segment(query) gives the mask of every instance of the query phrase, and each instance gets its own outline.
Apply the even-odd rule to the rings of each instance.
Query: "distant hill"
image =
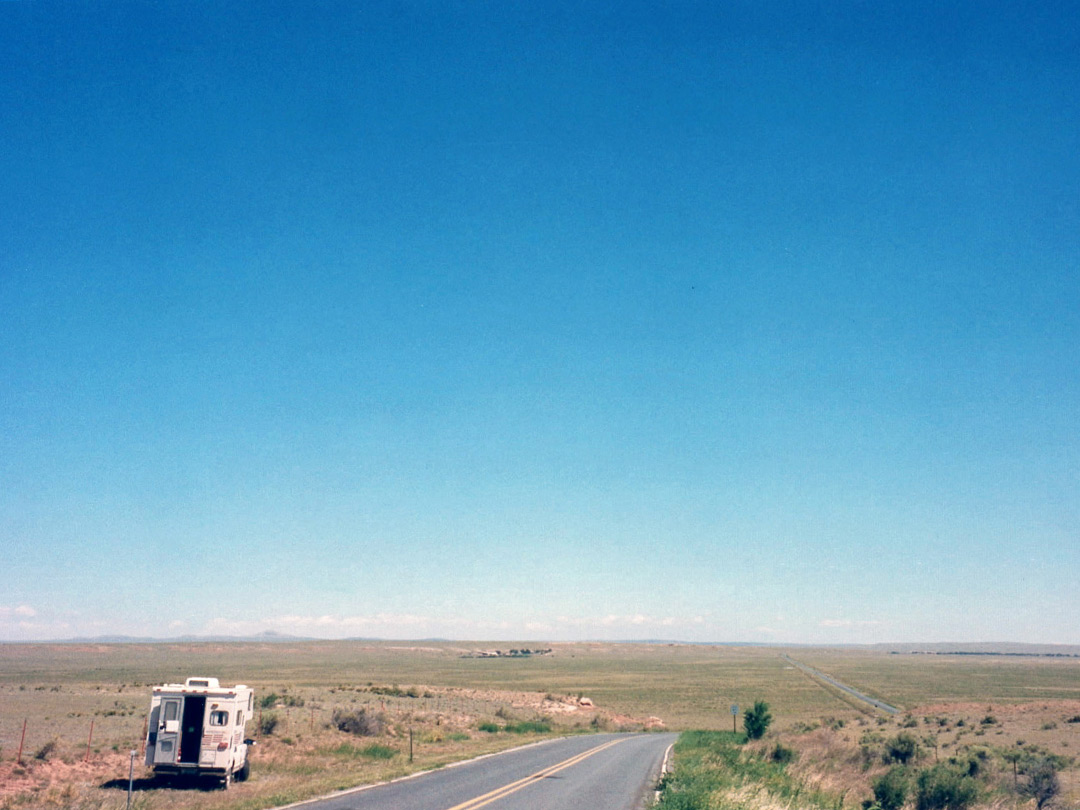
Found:
[[[873,649],[903,654],[970,655],[1028,656],[1053,657],[1080,657],[1080,645],[1034,644],[1011,642],[952,643],[948,642],[930,643],[872,644]]]
[[[268,630],[260,634],[249,636],[201,635],[185,635],[165,638],[118,635],[106,635],[91,637],[79,637],[51,642],[61,644],[84,644],[88,643],[107,644],[149,644],[172,643],[272,643],[314,641],[319,639],[287,635]]]

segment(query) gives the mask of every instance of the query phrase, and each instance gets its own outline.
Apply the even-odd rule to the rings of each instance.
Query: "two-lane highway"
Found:
[[[657,782],[665,754],[676,738],[675,734],[607,734],[565,738],[501,753],[391,783],[359,789],[296,805],[308,810],[526,810],[640,810]]]

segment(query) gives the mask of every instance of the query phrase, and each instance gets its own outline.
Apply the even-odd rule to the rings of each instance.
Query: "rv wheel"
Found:
[[[222,789],[227,791],[232,782],[233,778],[233,773],[230,771],[228,771],[222,780]]]
[[[237,781],[246,781],[250,774],[250,761],[246,759],[243,765],[236,773],[235,777]]]

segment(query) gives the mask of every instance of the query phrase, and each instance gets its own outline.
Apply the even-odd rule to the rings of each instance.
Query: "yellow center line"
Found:
[[[587,758],[616,744],[624,741],[625,738],[610,741],[544,769],[536,773],[454,806],[447,810],[477,810],[501,798],[516,792],[535,780],[551,776],[582,761]]]

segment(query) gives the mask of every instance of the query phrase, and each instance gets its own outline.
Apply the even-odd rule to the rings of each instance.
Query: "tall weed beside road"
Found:
[[[675,772],[665,779],[658,810],[787,810],[796,804],[801,808],[819,808],[823,810],[835,810],[836,800],[815,791],[807,789],[786,773],[786,764],[755,750],[745,749],[746,735],[729,732],[694,731],[682,733],[675,747]]]

